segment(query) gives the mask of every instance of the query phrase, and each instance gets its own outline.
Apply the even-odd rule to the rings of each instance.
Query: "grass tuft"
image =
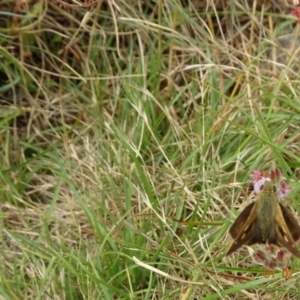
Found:
[[[25,1],[17,2],[0,0],[0,139],[2,147],[0,153],[0,237],[0,299],[238,299],[298,298],[298,261],[292,261],[293,277],[285,280],[280,269],[266,279],[263,268],[253,263],[245,248],[230,257],[224,257],[231,241],[227,232],[239,209],[250,201],[249,174],[256,169],[267,169],[275,161],[295,189],[294,198],[297,212],[297,177],[299,165],[299,63],[298,59],[299,28],[291,14],[293,6],[285,1],[156,1]]]

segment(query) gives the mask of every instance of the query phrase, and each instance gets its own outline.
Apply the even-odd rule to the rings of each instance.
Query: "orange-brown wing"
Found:
[[[255,202],[253,202],[244,208],[244,209],[238,216],[234,222],[231,226],[229,230],[229,232],[232,238],[235,239],[241,231],[242,228],[246,222],[250,214]]]
[[[300,258],[300,252],[297,247],[295,243],[295,241],[287,225],[283,214],[285,213],[287,217],[291,217],[290,216],[284,208],[282,211],[282,205],[278,203],[278,211],[276,215],[276,239],[275,237],[276,242],[274,244],[278,246],[282,246],[286,248],[290,252],[297,257]],[[292,224],[296,225],[290,220],[288,221],[290,225]],[[295,232],[294,235],[296,236]],[[297,226],[299,226],[298,223]]]
[[[256,243],[260,243],[260,237],[257,233],[257,228],[256,211],[255,201],[246,207],[237,218],[229,230],[229,232],[234,239],[234,241],[229,249],[225,255],[229,255],[235,251],[243,245],[251,245]]]
[[[297,221],[289,208],[284,206],[283,205],[279,203],[282,213],[283,217],[288,228],[295,242],[296,241],[300,238],[300,227]]]

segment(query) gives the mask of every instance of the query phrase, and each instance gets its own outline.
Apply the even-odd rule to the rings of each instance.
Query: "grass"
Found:
[[[90,13],[74,4],[74,9],[68,9],[63,2],[40,1],[19,7],[1,0],[0,23],[0,98],[1,180],[0,221],[0,299],[256,299],[299,299],[298,260],[293,258],[294,276],[289,279],[282,278],[281,270],[276,270],[274,276],[264,277],[264,267],[254,264],[245,247],[230,257],[224,257],[231,241],[227,230],[242,207],[250,201],[249,176],[253,170],[268,169],[275,161],[293,188],[294,207],[298,212],[299,124],[299,96],[297,62],[290,56],[287,63],[277,62],[275,49],[277,35],[296,30],[295,21],[289,15],[291,8],[277,2],[254,6],[245,1],[230,1],[224,6],[208,1],[187,4],[179,1],[110,1],[98,3]],[[286,56],[288,47],[278,50]]]

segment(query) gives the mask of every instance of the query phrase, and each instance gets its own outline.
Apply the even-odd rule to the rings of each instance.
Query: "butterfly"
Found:
[[[257,200],[248,205],[239,215],[228,231],[234,240],[226,255],[230,255],[244,244],[249,246],[257,243],[264,244],[272,244],[279,247],[284,247],[291,253],[300,259],[300,252],[297,247],[295,242],[300,238],[300,227],[298,223],[290,210],[279,202],[276,191],[276,186],[270,181],[266,181],[262,187]]]

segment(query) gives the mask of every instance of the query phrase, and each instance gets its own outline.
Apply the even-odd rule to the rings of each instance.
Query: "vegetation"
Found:
[[[291,14],[293,6],[285,1],[178,1],[165,0],[151,1],[88,1],[84,2],[28,0],[14,1],[0,0],[0,140],[1,188],[0,209],[0,294],[3,299],[268,299],[299,299],[299,283],[297,279],[298,259],[292,261],[294,276],[288,279],[282,278],[281,270],[275,270],[274,276],[265,277],[264,268],[254,263],[246,248],[228,257],[224,257],[232,241],[227,232],[237,214],[252,198],[249,176],[253,170],[267,169],[275,162],[294,189],[288,201],[298,210],[299,124],[300,120],[299,81],[297,55],[288,51],[298,46],[298,26]]]

